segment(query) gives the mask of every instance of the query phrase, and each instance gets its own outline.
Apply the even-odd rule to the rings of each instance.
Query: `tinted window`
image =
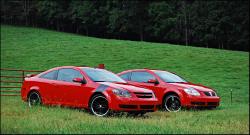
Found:
[[[82,68],[82,69],[89,77],[92,81],[97,82],[118,82],[127,83],[124,80],[117,75],[113,73],[103,69],[91,68]]]
[[[155,70],[157,71],[152,71],[159,76],[163,81],[170,83],[183,82],[187,82],[185,80],[178,76],[172,73],[164,71],[159,71]]]
[[[130,72],[128,73],[127,73],[120,75],[121,78],[127,81],[129,80],[131,72]]]
[[[146,82],[150,79],[155,79],[155,77],[151,74],[147,72],[132,72],[131,81],[140,82]]]
[[[53,70],[55,71],[51,71],[47,73],[40,76],[40,78],[48,79],[53,80],[57,79],[56,78],[56,77],[58,70]]]
[[[60,69],[58,73],[57,81],[58,80],[70,82],[73,82],[73,79],[76,78],[83,78],[82,74],[78,71],[73,69]]]

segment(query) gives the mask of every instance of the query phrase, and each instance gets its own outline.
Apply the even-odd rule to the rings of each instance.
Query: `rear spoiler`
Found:
[[[104,69],[105,69],[105,65],[103,64],[99,64],[97,68]]]

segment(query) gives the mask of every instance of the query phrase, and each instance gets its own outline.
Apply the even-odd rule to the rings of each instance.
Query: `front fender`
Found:
[[[165,90],[164,93],[164,97],[169,94],[173,94],[171,93],[176,94],[179,96],[181,103],[185,102],[185,96],[182,91],[178,90]],[[164,100],[163,98],[162,101]]]

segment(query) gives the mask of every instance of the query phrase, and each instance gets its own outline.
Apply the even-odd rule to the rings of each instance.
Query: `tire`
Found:
[[[91,114],[93,114],[100,117],[108,116],[110,111],[108,104],[108,101],[105,96],[101,95],[102,94],[98,94],[96,95],[92,98],[91,99],[89,106],[89,107]]]
[[[173,112],[177,112],[181,110],[181,103],[179,97],[175,95],[169,95],[165,97],[163,103],[163,107],[165,111]]]
[[[42,101],[39,93],[35,91],[32,91],[28,96],[28,103],[29,107],[40,105],[42,104]]]

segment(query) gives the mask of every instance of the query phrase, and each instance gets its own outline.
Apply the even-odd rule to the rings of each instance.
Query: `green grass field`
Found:
[[[141,117],[135,118],[122,116],[118,117],[101,118],[90,115],[87,111],[65,108],[41,106],[43,107],[29,108],[26,103],[22,102],[20,97],[1,97],[1,133],[244,133],[249,134],[249,52],[232,51],[182,46],[168,44],[141,42],[94,38],[34,28],[18,27],[1,25],[1,68],[11,68],[37,70],[45,70],[53,67],[67,65],[82,65],[95,66],[100,63],[104,63],[107,69],[117,73],[126,69],[145,68],[168,70],[176,73],[182,76],[187,80],[196,83],[200,83],[211,87],[215,89],[222,99],[221,106],[214,110],[199,110],[183,111],[176,113],[163,112],[161,111],[146,114],[146,117]],[[231,106],[230,102],[230,90],[233,89],[233,102]]]

